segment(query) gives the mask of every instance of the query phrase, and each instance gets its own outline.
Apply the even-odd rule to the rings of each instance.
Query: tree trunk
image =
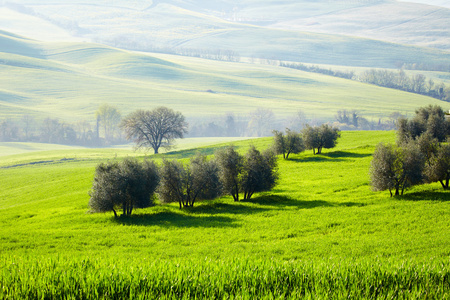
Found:
[[[117,213],[113,207],[112,209],[114,213],[115,218],[119,217],[118,216]]]
[[[155,147],[157,146],[153,147],[154,151],[154,154],[158,154],[159,152],[158,153],[159,147]]]

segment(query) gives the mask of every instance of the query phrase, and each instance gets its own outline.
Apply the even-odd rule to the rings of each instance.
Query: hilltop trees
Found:
[[[173,110],[166,107],[159,107],[151,111],[137,110],[130,114],[123,120],[120,126],[124,131],[128,140],[134,139],[137,148],[146,147],[152,147],[156,155],[159,151],[160,147],[164,147],[168,148],[175,138],[182,138],[187,131],[187,124],[183,115],[179,112],[174,112]]]
[[[314,154],[321,154],[323,148],[332,148],[336,146],[337,140],[340,136],[340,130],[327,124],[323,124],[319,127],[312,127],[308,125],[302,130],[302,133],[306,149],[312,149]]]
[[[286,134],[276,130],[273,131],[274,135],[274,150],[276,154],[282,154],[284,159],[288,159],[291,153],[296,154],[305,151],[305,146],[302,138],[300,134],[287,128],[286,130]]]
[[[153,205],[153,195],[158,184],[159,178],[156,165],[152,162],[147,161],[140,163],[135,159],[127,158],[120,162],[115,161],[99,164],[96,168],[93,184],[90,194],[89,206],[93,212],[102,212],[113,211],[115,216],[118,217],[117,210],[122,209],[122,215],[130,216],[134,208],[144,208]]]

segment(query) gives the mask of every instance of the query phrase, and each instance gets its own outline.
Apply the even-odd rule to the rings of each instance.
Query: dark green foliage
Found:
[[[244,200],[250,199],[255,192],[269,191],[274,187],[278,178],[278,175],[276,171],[277,161],[275,154],[270,150],[266,150],[263,154],[253,146],[252,146],[246,154],[241,177],[241,188],[244,195]]]
[[[424,170],[424,174],[427,182],[440,182],[444,190],[446,190],[449,188],[450,174],[450,144],[443,144],[438,146],[437,146],[436,150],[431,154],[429,160],[428,160]]]
[[[118,216],[116,210],[121,208],[124,215],[131,215],[134,208],[144,208],[153,205],[153,195],[158,183],[159,179],[156,165],[152,162],[147,161],[140,163],[135,159],[127,158],[120,162],[114,161],[100,164],[97,166],[92,188],[90,192],[90,197],[89,205],[92,211],[97,212],[102,212],[113,211],[115,216]]]
[[[222,187],[219,178],[219,168],[214,160],[207,160],[206,156],[198,155],[191,159],[189,166],[185,166],[180,162],[176,160],[164,160],[160,172],[161,179],[158,193],[161,201],[166,203],[173,202],[178,202],[180,207],[193,207],[196,200],[206,200],[213,199],[221,195]]]
[[[158,153],[160,147],[168,148],[175,138],[182,138],[187,131],[187,124],[183,115],[179,112],[175,112],[171,109],[164,107],[159,107],[151,111],[137,110],[129,115],[122,121],[120,126],[125,131],[127,140],[134,140],[137,148],[146,147],[150,147],[154,149],[154,154]]]
[[[434,105],[436,106],[429,105],[429,106],[420,108],[416,110],[416,114],[413,119],[409,120],[402,118],[398,120],[398,141],[401,143],[411,139],[415,139],[419,137],[424,133],[428,133],[439,142],[445,141],[450,129],[450,122],[446,121],[445,113],[440,106]]]
[[[220,169],[220,180],[223,186],[224,192],[232,196],[235,201],[239,201],[240,183],[240,175],[243,169],[244,159],[234,148],[234,147],[230,145],[227,148],[218,150],[215,154],[215,159],[217,162]]]
[[[287,128],[286,130],[286,134],[276,130],[273,131],[274,135],[274,142],[273,147],[276,154],[282,154],[284,159],[288,159],[291,153],[296,154],[303,152],[305,148],[303,140],[300,134]]]
[[[371,183],[373,190],[380,191],[389,190],[391,195],[393,195],[392,191],[394,191],[396,196],[403,195],[405,189],[411,186],[421,183],[423,179],[422,173],[424,166],[424,157],[417,143],[409,142],[400,148],[389,144],[379,143],[373,155],[373,159],[371,163],[370,171]]]
[[[323,124],[319,127],[312,127],[308,125],[302,130],[302,133],[306,149],[312,149],[314,154],[321,154],[323,148],[333,148],[337,145],[337,140],[340,136],[340,130],[327,124]]]

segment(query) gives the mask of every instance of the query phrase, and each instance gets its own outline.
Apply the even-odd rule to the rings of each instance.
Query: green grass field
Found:
[[[198,203],[194,208],[181,210],[175,205],[163,205],[135,211],[130,218],[114,219],[112,213],[88,214],[88,192],[91,186],[96,164],[107,159],[137,154],[124,148],[119,153],[107,150],[92,152],[96,149],[63,150],[44,152],[31,152],[20,161],[18,157],[0,156],[0,298],[98,298],[117,299],[124,298],[205,298],[274,299],[289,298],[332,299],[349,298],[442,299],[450,297],[450,238],[448,234],[450,224],[449,193],[442,191],[438,184],[419,186],[407,191],[403,198],[390,198],[388,192],[375,193],[370,190],[368,172],[372,154],[378,142],[395,142],[395,132],[344,132],[337,147],[315,156],[309,151],[292,157],[289,161],[279,160],[280,181],[273,191],[256,195],[250,201],[236,203],[229,197]],[[210,154],[227,143],[151,156],[158,162],[164,157],[187,159],[197,151]],[[262,150],[272,142],[270,138],[247,141],[234,141],[235,146],[244,153],[251,143]]]

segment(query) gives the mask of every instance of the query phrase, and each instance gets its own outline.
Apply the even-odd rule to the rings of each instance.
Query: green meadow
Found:
[[[194,298],[247,299],[263,298],[268,299],[339,299],[343,298],[364,299],[445,299],[450,297],[450,238],[448,234],[450,226],[449,192],[444,192],[439,184],[421,185],[408,190],[404,197],[390,198],[388,192],[372,192],[369,183],[369,166],[375,146],[380,142],[395,142],[395,132],[356,132],[343,132],[336,149],[326,149],[322,155],[313,155],[311,151],[292,156],[290,160],[278,159],[279,182],[272,192],[258,194],[246,202],[234,202],[228,195],[216,200],[197,203],[193,208],[180,210],[176,204],[156,206],[135,211],[131,217],[115,219],[112,213],[91,214],[87,205],[95,167],[99,162],[129,156],[145,156],[158,162],[164,157],[186,160],[198,151],[212,156],[216,149],[226,146],[231,142],[196,145],[157,155],[133,152],[129,149],[66,149],[26,153],[21,161],[18,155],[0,156],[0,299],[48,299],[57,298],[110,299],[133,298],[190,299]],[[251,144],[262,150],[271,144],[271,138],[232,141],[239,151],[245,152]]]
[[[445,106],[442,101],[423,96],[323,75],[269,65],[225,62],[161,54],[148,54],[121,50],[96,44],[82,43],[43,43],[0,32],[0,41],[3,47],[0,56],[3,71],[0,75],[0,118],[18,120],[25,113],[39,120],[49,117],[71,122],[86,120],[91,123],[100,104],[106,103],[115,106],[125,115],[136,109],[151,109],[163,105],[182,112],[188,119],[204,119],[221,117],[230,112],[244,119],[258,107],[272,110],[278,119],[293,118],[298,110],[302,110],[310,119],[331,121],[338,110],[357,108],[360,114],[373,122],[394,112],[410,114],[418,107],[431,104]]]

